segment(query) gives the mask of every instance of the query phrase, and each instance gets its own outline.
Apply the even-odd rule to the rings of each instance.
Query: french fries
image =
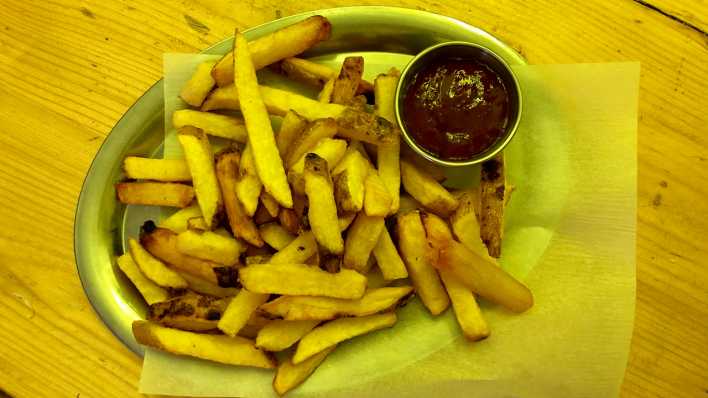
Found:
[[[348,229],[343,260],[343,267],[353,269],[359,272],[363,273],[367,268],[369,258],[372,251],[378,242],[379,236],[384,228],[384,218],[377,216],[369,216],[363,213],[359,213],[351,227]]]
[[[208,231],[209,229],[208,224],[207,226],[206,222],[203,217],[199,216],[201,217],[194,217],[187,220],[187,228],[188,230],[199,231]]]
[[[364,189],[365,193],[364,198],[364,211],[369,216],[377,216],[384,217],[389,214],[392,208],[392,197],[383,180],[377,172],[371,172],[366,178],[364,184]]]
[[[471,341],[476,341],[484,339],[490,335],[490,331],[487,323],[483,317],[481,311],[474,295],[457,277],[453,272],[442,268],[439,273],[451,301],[454,312],[459,325],[465,337]]]
[[[234,73],[235,79],[235,86],[238,90],[240,107],[246,123],[249,145],[252,151],[258,176],[266,189],[281,205],[287,208],[292,208],[293,204],[291,192],[275,140],[270,120],[260,94],[254,67],[245,37],[237,32],[235,36],[234,52],[239,54],[235,59]]]
[[[381,232],[378,240],[372,252],[384,279],[388,281],[391,280],[407,278],[408,277],[408,273],[404,264],[393,242],[387,229],[384,227]]]
[[[334,80],[337,76],[337,72],[333,69],[321,64],[316,63],[305,59],[293,57],[285,59],[279,63],[277,70],[289,78],[318,88],[323,88],[330,80]],[[358,95],[373,91],[373,84],[362,79],[356,91]]]
[[[286,27],[247,43],[248,50],[251,56],[255,71],[286,58],[292,57],[301,53],[320,42],[329,38],[331,31],[331,25],[327,19],[319,15],[307,18],[302,21]],[[212,75],[218,86],[225,86],[234,83],[234,52],[230,52],[223,57],[212,70]]]
[[[357,57],[347,57],[344,61],[339,74],[334,83],[331,98],[331,102],[338,104],[348,104],[354,97],[362,79],[364,64],[364,58],[359,56]]]
[[[174,112],[172,116],[172,120],[173,126],[177,129],[187,126],[191,126],[203,130],[206,134],[233,140],[242,143],[247,142],[247,133],[244,120],[236,117],[207,112],[203,112],[190,109],[181,109]]]
[[[337,126],[334,120],[330,118],[325,119],[319,119],[310,124],[290,145],[286,157],[286,165],[288,169],[292,168],[300,159],[304,157],[307,152],[323,139],[333,137],[337,131]]]
[[[122,182],[115,185],[118,198],[121,203],[135,205],[145,205],[175,207],[183,208],[189,205],[193,200],[195,195],[194,190],[191,186],[177,183],[135,182]]]
[[[307,126],[307,120],[292,110],[289,110],[283,118],[280,129],[276,137],[276,142],[281,158],[285,156],[291,144],[304,130]]]
[[[226,364],[248,366],[263,368],[275,368],[276,364],[272,356],[256,348],[253,341],[239,336],[233,337],[222,335],[196,333],[164,327],[150,321],[134,321],[132,325],[132,331],[138,343],[175,354],[196,357]]]
[[[180,288],[187,287],[187,282],[177,273],[173,270],[169,268],[162,262],[156,258],[143,248],[136,240],[131,238],[128,242],[131,256],[134,261],[146,277],[158,285],[163,287]]]
[[[344,249],[344,243],[340,231],[337,215],[337,210],[334,198],[334,193],[331,179],[329,174],[327,162],[323,159],[315,154],[310,153],[306,156],[305,165],[305,190],[309,201],[310,209],[308,215],[313,234],[319,243],[333,254],[341,254]]]
[[[334,171],[336,175],[334,182],[334,189],[335,199],[339,208],[346,212],[357,212],[363,209],[365,193],[365,181],[370,170],[368,162],[358,151],[354,150],[348,152]]]
[[[259,232],[264,241],[270,246],[277,250],[281,250],[288,246],[295,238],[295,236],[291,234],[283,227],[279,223],[267,223],[259,226]]]
[[[191,174],[195,192],[204,218],[208,226],[211,228],[216,224],[216,218],[221,210],[223,202],[216,176],[214,168],[214,156],[209,141],[205,134],[201,130],[191,127],[183,127],[178,132],[178,139],[182,146],[187,163]]]
[[[207,331],[216,329],[218,320],[220,319],[231,298],[219,298],[190,293],[167,300],[151,304],[148,309],[147,320],[159,323],[163,326],[192,331]]]
[[[399,142],[392,145],[377,146],[377,163],[378,173],[389,193],[391,197],[391,204],[389,214],[395,214],[398,210],[399,206],[400,184],[400,133],[397,132]],[[396,121],[394,109],[396,88],[398,83],[398,74],[387,74],[385,75],[379,75],[374,82],[374,90],[377,114],[395,125]]]
[[[168,291],[157,284],[145,276],[133,259],[130,254],[124,254],[117,258],[116,263],[121,270],[133,284],[148,304],[150,305],[154,303],[164,301],[168,299],[169,295]]]
[[[411,163],[406,160],[401,160],[401,179],[405,190],[428,210],[442,217],[447,217],[457,208],[459,204],[458,200],[441,185],[431,177],[417,168]]]
[[[335,167],[346,153],[347,144],[345,140],[339,139],[323,138],[308,152],[313,153],[326,160],[329,167]],[[288,173],[288,179],[294,191],[299,194],[304,194],[305,190],[304,174],[305,156],[302,156],[292,167]]]
[[[333,89],[334,91],[335,78],[333,77],[326,82],[322,89],[318,94],[317,100],[321,103],[330,103],[332,96]]]
[[[257,174],[255,163],[252,152],[248,144],[242,153],[239,166],[240,177],[236,185],[236,192],[237,196],[248,216],[253,217],[257,209],[259,203],[259,199],[262,191],[262,184]]]
[[[228,151],[217,156],[216,169],[217,179],[223,196],[227,218],[232,231],[236,237],[241,238],[253,245],[259,247],[264,245],[263,241],[259,235],[258,230],[238,199],[236,194],[237,178],[240,156],[238,152]]]
[[[222,287],[183,271],[177,270],[178,273],[187,281],[189,289],[200,294],[223,298],[224,297],[230,297],[234,296],[238,293],[239,289],[232,287]]]
[[[351,338],[385,328],[393,326],[397,320],[396,314],[393,312],[354,318],[341,318],[324,324],[314,329],[301,339],[296,351],[292,358],[292,363],[297,364],[326,349]]]
[[[265,192],[261,192],[260,199],[261,204],[266,210],[270,216],[274,218],[278,216],[279,210],[279,204],[269,193]]]
[[[195,107],[199,107],[216,83],[211,74],[211,70],[217,62],[211,61],[207,61],[198,65],[196,71],[182,89],[179,96],[188,104]]]
[[[336,118],[338,127],[338,134],[345,137],[358,140],[376,145],[395,145],[398,141],[398,133],[393,124],[385,119],[363,111],[354,109],[349,107],[342,110],[341,114]]]
[[[318,252],[318,247],[316,239],[311,231],[306,231],[301,234],[282,249],[272,256],[270,263],[274,264],[293,263],[305,263],[310,258]]]
[[[281,351],[290,347],[321,322],[317,320],[298,320],[294,321],[286,320],[273,320],[264,326],[257,335],[256,342],[256,347],[270,351]]]
[[[187,207],[180,209],[159,223],[159,228],[165,228],[177,233],[183,232],[188,229],[189,218],[190,219],[198,217],[202,217],[198,203],[195,203]]]
[[[261,294],[253,293],[245,289],[241,289],[237,296],[229,303],[217,325],[220,330],[227,335],[232,336],[236,336],[239,332],[247,323],[250,318],[257,308],[267,300],[269,296],[268,294]]]
[[[240,281],[244,287],[254,293],[290,295],[309,295],[353,299],[360,298],[364,293],[366,286],[366,277],[352,270],[342,270],[338,273],[332,274],[315,267],[304,264],[272,264],[256,264],[247,266],[239,270]]]
[[[350,300],[325,297],[295,296],[282,296],[261,306],[260,310],[277,317],[292,321],[305,320],[329,320],[341,317],[361,317],[392,309],[413,292],[413,288],[409,286],[400,287],[385,287],[369,289],[360,299]]]
[[[234,265],[238,262],[240,254],[245,251],[245,246],[236,240],[230,237],[224,236],[215,232],[207,231],[200,233],[191,230],[180,233],[177,237],[177,250],[187,255],[207,260],[226,265]]]
[[[299,385],[313,373],[314,371],[336,347],[336,344],[312,356],[306,360],[294,365],[290,358],[280,364],[276,372],[273,382],[273,388],[281,396]]]
[[[419,170],[423,173],[428,175],[435,180],[442,183],[446,178],[444,169],[440,166],[420,156],[407,146],[401,146],[401,157],[411,163]]]
[[[503,215],[505,200],[506,188],[503,153],[500,154],[482,164],[480,184],[480,214],[479,219],[481,239],[487,247],[489,255],[496,258],[500,257],[501,253],[501,243],[503,235]]]
[[[149,180],[165,182],[172,182],[191,181],[192,177],[185,161],[178,159],[155,159],[131,156],[124,158],[123,169],[127,178]]]
[[[452,229],[456,238],[469,249],[486,259],[494,263],[497,260],[490,256],[486,246],[481,240],[480,227],[477,214],[479,206],[479,192],[476,190],[467,190],[462,192],[459,197],[459,206],[450,218]]]

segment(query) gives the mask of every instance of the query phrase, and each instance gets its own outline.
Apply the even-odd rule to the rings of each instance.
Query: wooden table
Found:
[[[83,179],[96,152],[121,115],[161,76],[163,52],[196,52],[232,34],[234,27],[244,28],[303,11],[347,4],[338,0],[285,2],[276,0],[155,2],[146,0],[104,1],[39,1],[3,0],[0,13],[0,261],[0,397],[135,397],[142,360],[123,346],[100,321],[84,295],[75,267],[72,243],[74,210]],[[639,164],[636,324],[622,397],[708,397],[708,232],[708,6],[687,0],[544,1],[452,2],[420,0],[375,1],[453,16],[488,31],[514,47],[532,63],[557,63],[641,61],[641,80],[638,152]]]

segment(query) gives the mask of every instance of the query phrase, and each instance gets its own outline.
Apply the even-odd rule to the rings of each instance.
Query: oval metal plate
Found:
[[[121,179],[121,161],[128,154],[154,155],[160,151],[163,138],[163,83],[161,79],[145,93],[121,118],[101,146],[85,178],[76,211],[74,230],[75,258],[83,287],[94,308],[104,322],[121,341],[137,354],[142,355],[144,349],[132,338],[131,321],[142,318],[146,311],[145,303],[127,279],[115,266],[115,257],[122,252],[126,233],[135,226],[127,227],[126,207],[117,202],[113,185]],[[247,39],[252,40],[312,15],[325,15],[333,25],[332,38],[302,56],[324,61],[337,59],[343,55],[365,53],[366,62],[400,64],[402,56],[409,57],[429,46],[442,42],[457,40],[480,44],[494,51],[512,65],[525,64],[525,60],[511,48],[486,32],[457,20],[431,13],[407,9],[375,6],[371,7],[349,7],[321,10],[291,16],[244,31]],[[232,47],[232,39],[227,39],[204,51],[211,54],[224,54]],[[161,212],[156,208],[156,217]]]

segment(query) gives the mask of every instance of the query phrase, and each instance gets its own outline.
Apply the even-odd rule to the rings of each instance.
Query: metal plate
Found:
[[[128,219],[126,207],[117,202],[113,184],[122,179],[121,160],[128,154],[159,155],[163,138],[163,83],[161,79],[143,95],[123,116],[105,140],[94,159],[85,179],[76,212],[74,230],[75,259],[84,289],[94,308],[111,331],[134,352],[142,355],[143,349],[134,339],[131,332],[131,322],[144,316],[146,307],[142,299],[124,275],[115,267],[115,257],[122,253],[125,236],[135,228]],[[331,39],[302,56],[316,57],[318,61],[331,61],[341,59],[342,55],[364,54],[367,63],[397,65],[427,47],[440,42],[459,40],[480,44],[494,51],[512,65],[525,64],[525,60],[511,48],[484,31],[454,19],[422,11],[387,7],[346,7],[315,11],[288,17],[256,27],[244,32],[248,39],[252,40],[312,15],[320,14],[328,18],[333,26]],[[227,39],[206,50],[205,53],[223,54],[231,48],[233,40]],[[161,210],[155,209],[152,214],[159,216]]]

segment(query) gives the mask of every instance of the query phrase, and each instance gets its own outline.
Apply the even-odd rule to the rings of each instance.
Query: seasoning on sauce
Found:
[[[456,160],[467,159],[489,148],[504,134],[508,118],[508,97],[506,89],[500,77],[486,65],[470,60],[447,59],[428,65],[416,74],[407,89],[404,102],[403,119],[409,134],[424,149],[436,157],[447,160]]]

